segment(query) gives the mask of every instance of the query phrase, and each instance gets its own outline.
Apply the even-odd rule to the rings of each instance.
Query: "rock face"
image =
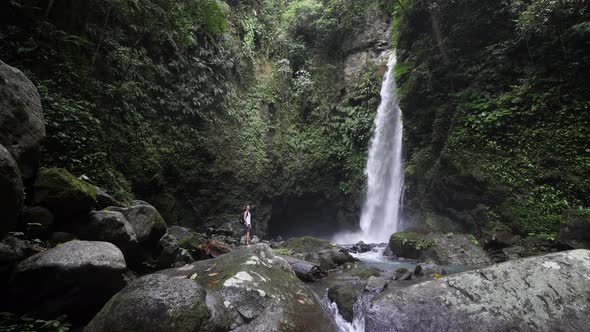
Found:
[[[107,210],[121,212],[130,224],[134,231],[140,244],[140,245],[155,246],[159,240],[166,232],[167,226],[164,220],[157,210],[152,206],[146,203],[135,205],[128,208],[110,207]]]
[[[590,323],[590,250],[574,250],[503,263],[479,270],[466,272],[400,289],[387,291],[376,297],[373,301],[366,316],[366,331],[577,331],[586,330]]]
[[[44,206],[48,208],[58,217],[69,217],[89,211],[96,205],[96,191],[94,186],[78,179],[66,170],[59,168],[51,168],[49,169],[41,169],[34,184],[35,192],[33,199],[35,204]]]
[[[126,270],[126,264],[122,253],[117,247],[110,243],[105,242],[71,241],[59,246],[32,256],[19,263],[16,267],[9,284],[15,311],[33,312],[41,317],[53,318],[60,314],[67,314],[72,320],[83,320],[88,319],[102,307],[110,297],[123,288],[125,284],[122,273]]]
[[[345,60],[344,74],[346,83],[350,83],[366,70],[371,64],[382,70],[382,75],[388,59],[389,35],[389,18],[381,13],[375,7],[366,13],[367,21],[366,26],[362,27],[362,32],[356,35],[355,38],[347,39],[344,46],[344,50],[348,55]]]
[[[2,220],[0,222],[0,238],[4,236],[7,232],[15,226],[22,208],[24,196],[23,185],[20,172],[17,164],[10,153],[4,146],[0,145],[0,215]]]
[[[395,254],[401,257],[416,259],[423,261],[440,265],[486,265],[491,264],[491,260],[483,249],[474,243],[468,236],[461,234],[440,234],[436,233],[424,234],[420,234],[412,232],[396,232],[390,238],[389,245]]]
[[[73,233],[79,238],[83,240],[102,241],[113,243],[122,251],[128,261],[134,256],[137,249],[138,241],[132,226],[120,212],[104,210],[102,211],[92,211],[86,216],[73,225]]]
[[[559,235],[559,241],[564,244],[577,249],[590,249],[590,209],[579,209],[577,210],[568,210],[564,212],[563,219],[563,223]]]
[[[222,330],[243,331],[320,331],[333,330],[330,322],[324,315],[321,307],[312,293],[295,275],[289,264],[283,259],[275,255],[267,245],[259,244],[240,248],[214,259],[199,261],[183,267],[158,272],[172,278],[189,278],[196,274],[195,281],[205,288],[212,318],[216,326],[222,326]]]
[[[45,128],[42,108],[39,95],[34,85],[22,72],[0,61],[0,144],[5,146],[12,155],[19,166],[21,174],[25,179],[32,179],[38,166],[40,154],[40,145],[45,136]]]
[[[145,276],[134,281],[111,299],[94,318],[84,330],[89,332],[110,331],[212,331],[208,324],[209,313],[206,303],[206,291],[196,282],[189,279],[179,279],[160,274],[154,274]]]

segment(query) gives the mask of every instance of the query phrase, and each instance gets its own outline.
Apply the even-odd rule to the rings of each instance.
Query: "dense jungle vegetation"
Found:
[[[260,234],[266,234],[272,209],[297,196],[331,205],[338,213],[338,228],[356,225],[365,183],[363,172],[374,114],[378,104],[383,68],[369,65],[357,79],[346,81],[343,73],[346,57],[362,46],[363,30],[378,17],[391,17],[391,47],[396,48],[399,62],[395,70],[405,127],[406,214],[408,222],[423,223],[442,230],[458,229],[477,234],[503,227],[524,235],[554,237],[563,209],[588,206],[590,157],[589,142],[590,3],[582,0],[401,0],[397,1],[295,0],[181,0],[11,0],[0,3],[0,60],[24,71],[41,92],[47,129],[42,165],[64,167],[115,194],[120,199],[142,198],[154,204],[169,223],[198,227],[230,221],[246,200],[255,205]]]
[[[507,229],[518,234],[555,239],[563,209],[589,207],[590,169],[589,129],[590,125],[590,85],[587,74],[590,70],[590,2],[577,0],[503,1],[407,1],[396,13],[396,41],[400,62],[396,69],[401,105],[404,112],[407,156],[405,167],[407,181],[406,204],[410,214],[415,213],[435,227],[449,224],[448,218],[464,230],[475,232]]]

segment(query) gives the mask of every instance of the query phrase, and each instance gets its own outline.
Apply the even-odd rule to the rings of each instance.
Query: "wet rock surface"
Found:
[[[387,286],[387,281],[381,278],[373,276],[372,276],[370,277],[369,277],[365,286],[364,291],[374,293],[379,293],[383,291]]]
[[[357,298],[357,290],[353,286],[349,285],[336,285],[328,288],[328,299],[333,302],[337,304],[339,312],[346,321],[351,322],[353,321],[353,308]]]
[[[400,289],[386,291],[374,299],[367,313],[366,322],[366,331],[473,331],[506,331],[510,330],[527,331],[580,331],[586,329],[590,321],[590,291],[590,250],[575,250],[522,259],[499,264],[482,269],[466,272]]]

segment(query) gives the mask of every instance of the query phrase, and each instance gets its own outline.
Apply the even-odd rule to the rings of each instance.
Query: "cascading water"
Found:
[[[334,241],[338,243],[354,243],[360,240],[371,243],[386,242],[391,234],[398,231],[401,205],[401,197],[403,189],[402,152],[402,140],[403,132],[401,111],[397,101],[396,89],[393,70],[396,63],[396,57],[393,52],[389,57],[388,65],[381,91],[381,100],[375,120],[375,129],[370,143],[368,159],[365,171],[368,180],[367,193],[362,212],[360,224],[361,231],[354,233],[342,233],[335,236]]]

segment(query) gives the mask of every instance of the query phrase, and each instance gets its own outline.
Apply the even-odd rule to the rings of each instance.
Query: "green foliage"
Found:
[[[344,59],[344,44],[365,26],[368,14],[385,7],[382,1],[302,0],[286,2],[278,0],[223,1],[209,0],[168,1],[150,0],[99,0],[58,2],[15,0],[6,4],[5,24],[0,30],[0,51],[5,62],[24,70],[39,88],[44,106],[47,135],[42,166],[66,168],[77,176],[83,175],[121,200],[140,198],[154,203],[170,219],[192,226],[221,222],[246,200],[266,204],[275,197],[310,192],[323,192],[342,201],[344,208],[352,209],[362,195],[364,180],[363,172],[373,116],[379,100],[380,77],[378,68],[370,68],[363,77],[347,88],[341,81]]]
[[[293,250],[292,250],[288,248],[274,248],[276,249],[272,249],[274,253],[278,254],[283,255],[291,256],[293,254]]]
[[[0,312],[0,331],[5,332],[19,331],[20,332],[34,332],[38,331],[55,332],[66,332],[70,330],[72,326],[67,320],[67,316],[61,316],[53,320],[45,320],[37,319],[26,316],[19,316],[13,313],[5,312]]]
[[[400,2],[394,18],[394,25],[399,63],[396,69],[401,107],[404,112],[405,136],[408,159],[405,166],[407,190],[406,194],[408,211],[432,208],[441,204],[435,201],[448,189],[458,184],[451,182],[458,177],[470,177],[481,186],[461,189],[490,207],[495,221],[482,227],[497,227],[496,221],[521,234],[554,234],[559,226],[559,217],[565,208],[589,205],[588,158],[587,143],[590,137],[587,130],[590,123],[588,96],[590,86],[581,73],[590,70],[590,58],[585,27],[590,17],[590,7],[579,1],[550,1],[482,2],[468,0],[460,2],[446,1]],[[475,207],[459,206],[468,212]],[[444,202],[448,204],[462,204],[458,202]],[[444,215],[446,211],[435,211]]]
[[[467,239],[474,244],[474,245],[479,246],[480,244],[476,237],[474,235],[470,234],[466,234]]]

